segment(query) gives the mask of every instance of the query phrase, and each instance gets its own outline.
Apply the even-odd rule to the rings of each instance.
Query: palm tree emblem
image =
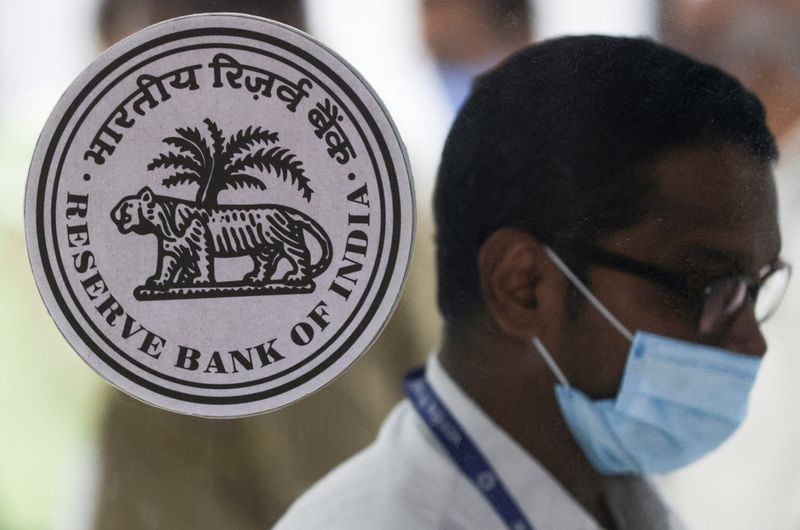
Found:
[[[176,135],[165,138],[163,142],[174,149],[160,154],[147,165],[148,170],[175,168],[175,172],[161,181],[167,187],[190,184],[198,184],[195,202],[200,206],[208,208],[217,206],[219,193],[229,189],[254,188],[266,191],[266,184],[253,174],[253,170],[266,171],[283,180],[293,183],[308,202],[313,192],[300,161],[289,149],[277,145],[279,133],[251,126],[232,135],[226,140],[220,128],[211,119],[207,118],[203,121],[207,128],[211,141],[211,147],[198,128],[176,128]]]

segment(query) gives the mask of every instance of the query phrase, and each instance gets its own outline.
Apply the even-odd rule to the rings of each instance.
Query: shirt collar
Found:
[[[443,368],[437,355],[432,355],[427,363],[426,378],[433,389],[493,467],[520,508],[534,525],[580,529],[599,528],[598,524],[569,494],[554,477],[504,431],[489,418],[471,398],[467,396]]]

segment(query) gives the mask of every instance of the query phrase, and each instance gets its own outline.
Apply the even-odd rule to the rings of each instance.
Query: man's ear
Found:
[[[482,292],[488,310],[499,327],[508,334],[526,340],[542,334],[547,322],[557,317],[559,311],[552,306],[560,297],[554,297],[554,266],[545,252],[545,247],[527,232],[513,228],[503,228],[490,235],[481,247],[478,262]]]

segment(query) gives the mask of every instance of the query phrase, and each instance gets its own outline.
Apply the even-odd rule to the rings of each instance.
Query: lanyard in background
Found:
[[[409,373],[403,383],[406,394],[420,417],[442,444],[456,465],[491,505],[510,530],[535,530],[507,491],[500,478],[480,451],[437,395],[424,376],[424,368],[419,368]]]

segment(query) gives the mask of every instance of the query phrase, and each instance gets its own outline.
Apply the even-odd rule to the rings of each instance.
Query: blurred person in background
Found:
[[[644,39],[585,36],[549,40],[521,51],[477,80],[449,133],[436,183],[438,302],[445,321],[442,345],[422,369],[405,378],[407,398],[386,418],[377,441],[325,477],[298,500],[276,526],[278,530],[447,528],[458,529],[676,529],[685,527],[649,483],[649,476],[679,469],[712,452],[735,431],[746,413],[750,390],[767,348],[759,326],[779,305],[791,268],[779,258],[781,244],[772,167],[778,152],[759,100],[736,80],[720,70]]]
[[[533,7],[530,0],[420,0],[420,7],[423,38],[434,62],[437,73],[453,112],[458,110],[468,94],[473,78],[480,73],[492,67],[508,55],[530,43],[532,39]]]
[[[110,394],[100,436],[101,464],[95,522],[95,528],[219,528],[244,529],[269,527],[298,495],[333,466],[371,441],[381,420],[402,395],[400,379],[409,368],[420,363],[438,340],[440,319],[435,307],[434,263],[430,209],[427,198],[420,198],[417,238],[410,274],[401,300],[386,329],[368,353],[343,375],[315,394],[284,409],[257,417],[231,420],[213,420],[179,415],[150,407],[114,389]],[[306,29],[304,3],[293,0],[207,0],[147,1],[104,0],[98,17],[102,40],[105,47],[148,25],[177,16],[206,12],[240,12],[274,19],[302,30]],[[502,34],[503,10],[478,0],[450,0],[451,5],[481,6],[481,13],[471,13],[468,22]],[[500,38],[474,48],[496,62],[508,48],[490,49]],[[466,35],[460,32],[436,38],[452,47]],[[519,25],[517,10],[505,14],[514,29]],[[448,31],[442,19],[436,29],[426,33],[430,35]],[[482,15],[492,16],[490,25],[479,21]]]
[[[437,321],[429,319],[420,327],[411,327],[415,320],[425,318],[425,311],[405,298],[389,327],[366,357],[340,378],[312,396],[288,408],[262,416],[229,420],[213,420],[179,415],[154,408],[113,389],[100,435],[101,453],[101,473],[95,523],[96,528],[134,529],[150,527],[208,529],[226,528],[235,529],[264,528],[270,525],[298,493],[340,460],[369,442],[382,415],[401,397],[398,385],[389,383],[415,361],[409,352],[426,351],[436,338],[423,336]],[[173,17],[206,12],[238,12],[277,20],[302,30],[307,27],[304,4],[295,0],[194,0],[148,1],[105,0],[100,8],[99,21],[103,43],[107,46],[146,26]]]
[[[800,332],[796,329],[800,311],[800,282],[795,280],[790,285],[783,303],[784,307],[764,329],[770,352],[755,388],[751,414],[741,430],[713,457],[667,480],[665,484],[689,518],[695,518],[699,528],[800,528],[800,397],[795,377],[800,371]],[[800,263],[800,30],[800,3],[795,0],[661,0],[661,36],[667,44],[731,73],[760,98],[766,107],[768,125],[776,136],[781,154],[780,162],[775,169],[780,219],[784,243],[783,254],[790,263]],[[698,490],[712,490],[718,493],[712,496],[699,495]]]

